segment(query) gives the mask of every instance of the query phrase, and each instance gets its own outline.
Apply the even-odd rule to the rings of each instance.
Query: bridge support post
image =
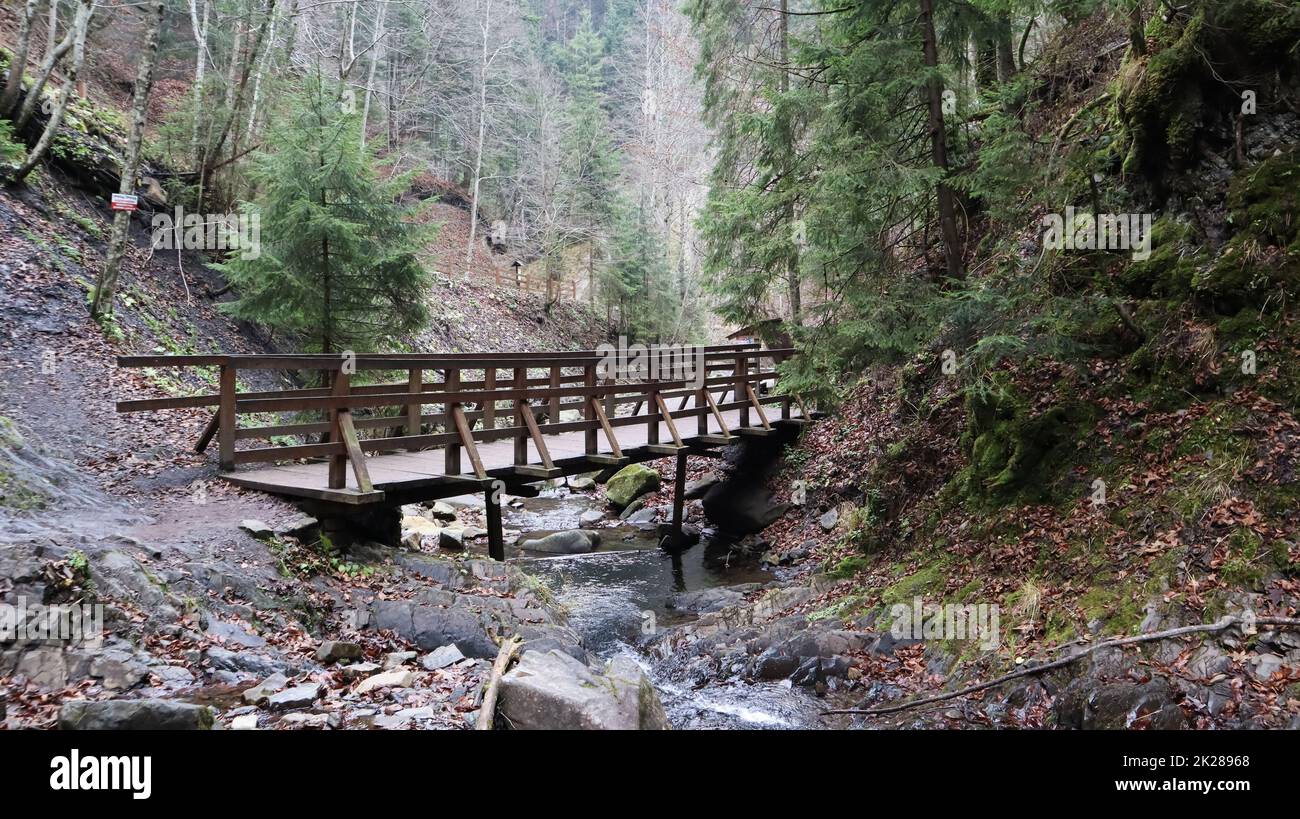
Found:
[[[683,547],[683,536],[682,532],[684,512],[684,498],[686,477],[687,455],[685,451],[679,451],[676,456],[672,517],[670,540],[671,551],[675,553],[681,552]]]
[[[488,531],[489,547],[489,555],[492,559],[500,561],[505,560],[500,497],[496,481],[485,490],[485,520]]]

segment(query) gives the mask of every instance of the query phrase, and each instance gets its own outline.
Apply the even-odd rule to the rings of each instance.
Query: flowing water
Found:
[[[672,596],[679,592],[774,580],[773,574],[761,569],[753,560],[737,561],[725,543],[705,533],[704,541],[676,558],[659,549],[654,532],[626,524],[601,529],[602,544],[590,554],[548,556],[531,554],[509,546],[507,556],[526,571],[544,580],[568,612],[570,624],[581,634],[589,650],[606,659],[621,653],[635,658],[653,679],[672,723],[680,728],[799,728],[819,726],[822,703],[801,689],[791,688],[787,682],[715,684],[694,691],[663,676],[636,646],[649,634],[691,619],[668,607]],[[599,499],[555,489],[524,501],[522,507],[507,507],[502,521],[507,529],[521,532],[520,541],[578,527],[578,517],[585,511],[602,507]]]

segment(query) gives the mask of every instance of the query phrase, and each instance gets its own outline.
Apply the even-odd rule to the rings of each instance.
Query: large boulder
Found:
[[[213,726],[213,712],[209,707],[174,701],[153,699],[140,700],[76,701],[65,702],[61,707],[58,724],[61,730],[207,730]]]
[[[513,728],[527,730],[547,729],[576,730],[664,730],[670,727],[662,705],[650,680],[636,663],[629,658],[617,657],[599,672],[559,650],[544,652],[526,651],[517,666],[502,678],[498,711]]]
[[[623,468],[610,478],[605,487],[606,498],[612,505],[620,509],[625,507],[638,497],[657,490],[661,484],[658,472],[641,464],[632,464]]]
[[[542,538],[525,540],[519,542],[519,548],[528,551],[556,554],[578,554],[592,552],[601,543],[601,536],[598,532],[590,530],[567,530],[553,533]]]
[[[778,502],[773,495],[761,486],[723,482],[712,486],[704,496],[702,503],[706,517],[726,533],[736,536],[742,536],[759,532],[768,527],[788,511],[789,504]]]

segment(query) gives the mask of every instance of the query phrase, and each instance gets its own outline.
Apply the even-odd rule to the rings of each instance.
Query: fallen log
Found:
[[[522,644],[522,640],[516,635],[502,642],[489,679],[484,691],[483,699],[474,730],[491,730],[493,726],[501,677],[505,674]]]
[[[873,709],[837,709],[822,711],[822,715],[850,714],[855,715],[880,715],[908,710],[925,705],[953,699],[1000,685],[1004,683],[1069,665],[1103,648],[1117,647],[1177,637],[1195,633],[1218,633],[1232,626],[1247,623],[1285,628],[1300,628],[1300,618],[1256,618],[1250,619],[1233,616],[1226,616],[1215,623],[1187,626],[1141,635],[1117,638],[1096,643],[1077,653],[1040,665],[1024,669],[954,691],[897,704]]]

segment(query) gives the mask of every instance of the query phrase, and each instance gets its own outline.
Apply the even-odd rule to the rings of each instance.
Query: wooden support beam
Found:
[[[601,399],[596,396],[592,396],[590,402],[593,410],[604,432],[607,442],[610,446],[613,457],[621,459],[623,456],[620,446],[607,417],[604,408],[601,404]]]
[[[452,415],[454,424],[464,448],[469,458],[476,477],[480,479],[485,479],[487,474],[472,435],[470,427],[466,419],[463,407],[459,404],[453,404],[452,409]]]
[[[209,421],[204,430],[195,444],[194,451],[198,453],[203,453],[217,432],[219,428],[221,414],[219,408]]]
[[[719,424],[722,437],[730,439],[731,433],[725,419],[711,393],[708,389],[705,389],[704,394],[708,405],[713,415]]]
[[[771,430],[771,425],[762,406],[751,384],[746,383],[745,388],[750,402],[755,409],[764,430]]]
[[[744,377],[748,374],[748,359],[739,355],[735,360],[733,373],[735,380],[732,388],[734,396],[739,399],[748,384]],[[739,410],[739,427],[749,427],[749,415],[747,406],[742,406]]]
[[[544,467],[548,470],[555,468],[548,449],[531,408],[526,401],[521,399],[519,403],[522,408],[522,414],[532,440]]]
[[[347,410],[338,412],[338,424],[341,438],[347,453],[347,459],[351,464],[358,490],[362,492],[373,492],[374,488],[369,475],[365,457],[361,449],[352,420],[351,412]]]
[[[485,522],[488,530],[489,546],[489,555],[492,559],[500,561],[505,560],[502,520],[502,513],[499,494],[497,487],[491,487],[485,491]]]
[[[669,552],[680,553],[683,549],[683,541],[682,528],[684,513],[684,499],[687,465],[687,453],[682,451],[677,453],[676,459],[671,529],[669,537]]]
[[[662,397],[660,393],[656,392],[654,396],[658,409],[663,416],[667,427],[676,447],[680,447],[684,446],[671,413]]]

